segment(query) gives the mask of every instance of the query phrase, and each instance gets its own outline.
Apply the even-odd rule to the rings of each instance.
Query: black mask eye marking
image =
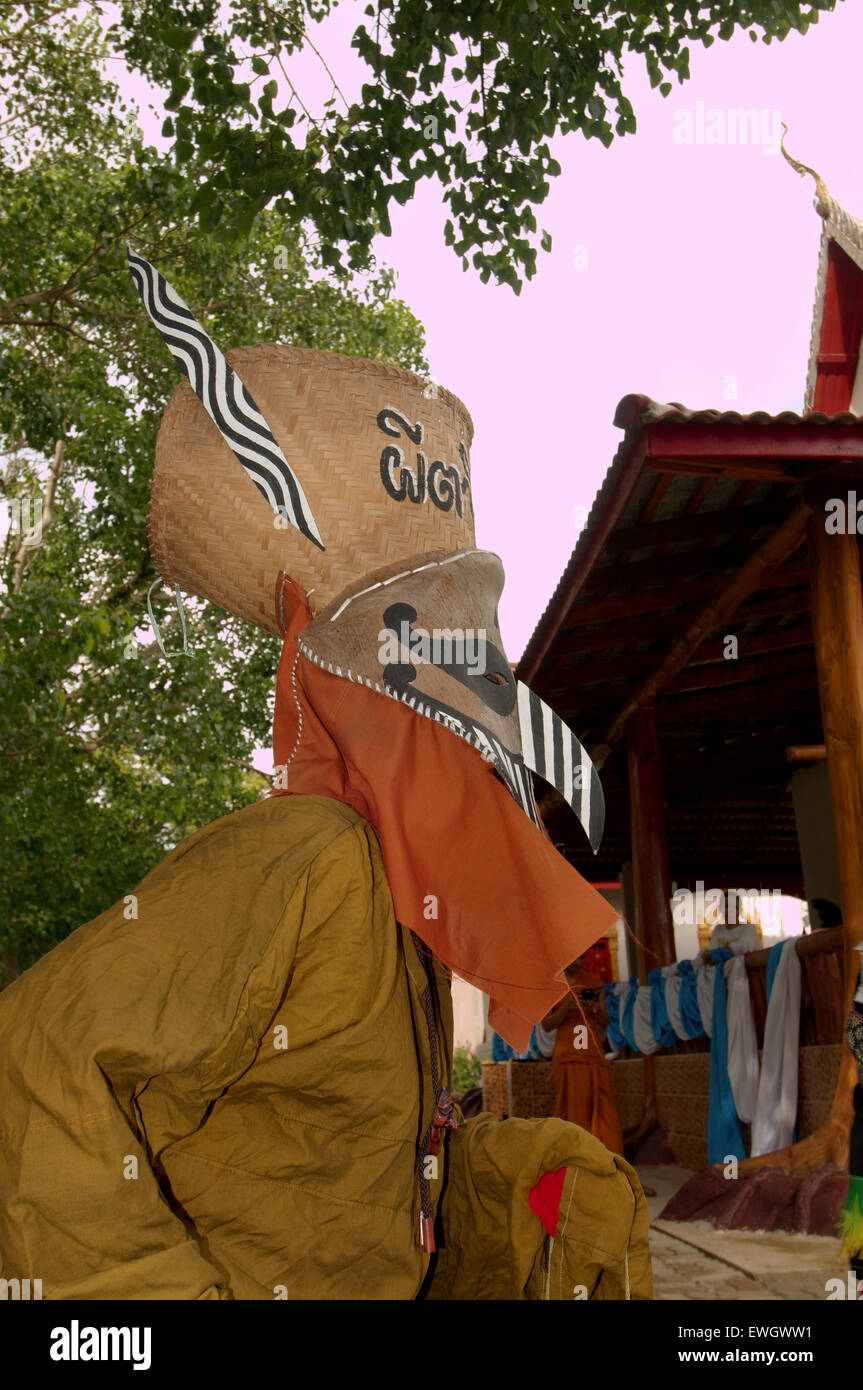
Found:
[[[412,628],[418,614],[410,604],[396,602],[383,612],[384,628],[391,632],[405,649],[415,653],[425,662],[445,671],[476,695],[483,704],[498,714],[506,716],[514,709],[517,697],[516,682],[505,656],[484,635],[462,629],[435,629],[431,633]],[[384,671],[384,681],[401,693],[416,679],[417,671],[411,662],[389,664]]]
[[[417,612],[411,605],[404,603],[395,603],[388,607],[383,616],[386,628],[396,636],[406,648],[410,644],[403,640],[403,632],[409,635],[411,630],[411,624],[416,620]],[[405,692],[416,678],[417,671],[414,665],[408,662],[386,664],[383,673],[383,681],[401,694]]]

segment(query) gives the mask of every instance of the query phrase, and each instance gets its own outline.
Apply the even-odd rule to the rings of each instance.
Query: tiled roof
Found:
[[[665,404],[657,402],[644,395],[630,394],[623,397],[617,406],[613,424],[627,431],[638,431],[642,426],[660,421],[666,422],[700,424],[704,423],[774,425],[837,425],[863,423],[863,418],[847,412],[830,415],[809,410],[801,414],[788,410],[775,415],[762,411],[743,414],[737,411],[711,408],[692,410],[676,402]]]
[[[621,399],[615,411],[614,424],[625,432],[591,507],[589,514],[564,571],[523,652],[518,666],[523,670],[537,642],[570,585],[573,577],[587,555],[598,526],[621,479],[627,462],[642,430],[649,425],[659,423],[736,426],[743,424],[758,427],[792,426],[805,427],[863,425],[863,418],[844,411],[831,416],[810,410],[801,415],[791,410],[773,414],[761,411],[742,414],[737,411],[712,408],[693,410],[678,402],[660,403],[646,395],[630,393]],[[636,518],[627,505],[621,518],[621,524],[632,523]]]

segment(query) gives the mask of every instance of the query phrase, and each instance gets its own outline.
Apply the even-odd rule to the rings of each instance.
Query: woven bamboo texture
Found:
[[[708,1162],[707,1144],[710,1088],[710,1053],[675,1056],[657,1056],[654,1063],[656,1074],[657,1100],[660,1119],[679,1163],[695,1169],[702,1167]]]
[[[498,1118],[512,1117],[533,1118],[553,1117],[555,1113],[555,1100],[552,1065],[551,1061],[500,1062],[487,1062],[483,1064],[484,1093],[484,1108]]]
[[[798,1134],[801,1139],[815,1132],[827,1119],[838,1080],[842,1050],[842,1043],[800,1047],[800,1062],[798,1106]]]
[[[630,1060],[615,1060],[609,1066],[609,1073],[622,1126],[625,1129],[635,1128],[641,1121],[644,1111],[644,1098],[643,1061],[640,1057]]]
[[[459,444],[468,452],[474,435],[471,417],[458,398],[439,386],[436,397],[426,398],[422,378],[390,365],[290,346],[258,344],[225,354],[253,397],[305,491],[326,548],[323,552],[277,515],[247,475],[188,384],[184,382],[171,396],[158,434],[148,530],[155,566],[166,580],[276,634],[275,589],[280,569],[311,594],[315,613],[360,575],[433,550],[454,551],[475,546],[472,498],[468,487],[460,518],[455,506],[445,512],[427,495],[424,501],[394,500],[381,481],[381,453],[389,445],[404,450],[404,471],[416,475],[418,449],[429,466],[437,459],[465,474]],[[403,430],[397,439],[381,430],[376,417],[387,405],[400,412],[412,426],[423,423],[423,443],[415,445]]]

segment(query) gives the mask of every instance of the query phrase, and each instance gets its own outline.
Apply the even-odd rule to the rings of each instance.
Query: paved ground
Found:
[[[653,1262],[654,1296],[657,1300],[736,1301],[825,1300],[827,1279],[847,1277],[840,1259],[838,1241],[825,1237],[781,1233],[735,1232],[717,1231],[709,1222],[660,1222],[657,1216],[672,1195],[691,1175],[690,1170],[674,1166],[638,1168],[643,1185],[656,1188],[656,1196],[647,1198],[651,1219],[651,1250]]]

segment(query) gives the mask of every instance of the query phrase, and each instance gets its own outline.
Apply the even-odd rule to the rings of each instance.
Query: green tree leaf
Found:
[[[180,171],[146,143],[105,73],[106,41],[95,19],[65,18],[60,29],[30,24],[29,6],[0,15],[0,89],[7,121],[0,175],[0,502],[29,510],[55,490],[38,544],[24,547],[19,533],[0,533],[0,977],[25,968],[73,929],[124,897],[166,851],[196,828],[259,799],[269,780],[249,768],[254,748],[270,744],[270,709],[279,642],[206,603],[186,600],[189,654],[166,662],[151,632],[145,598],[156,577],[145,526],[159,418],[181,375],[138,300],[125,263],[127,241],[160,268],[224,345],[280,341],[383,360],[422,373],[427,369],[422,327],[395,293],[392,271],[368,266],[348,279],[329,272],[314,227],[271,207],[255,206],[225,182]],[[158,584],[151,599],[169,653],[183,647],[173,595]],[[241,131],[226,131],[225,149],[242,163],[254,146]],[[198,218],[222,205],[219,239]],[[20,73],[28,73],[24,102]]]

